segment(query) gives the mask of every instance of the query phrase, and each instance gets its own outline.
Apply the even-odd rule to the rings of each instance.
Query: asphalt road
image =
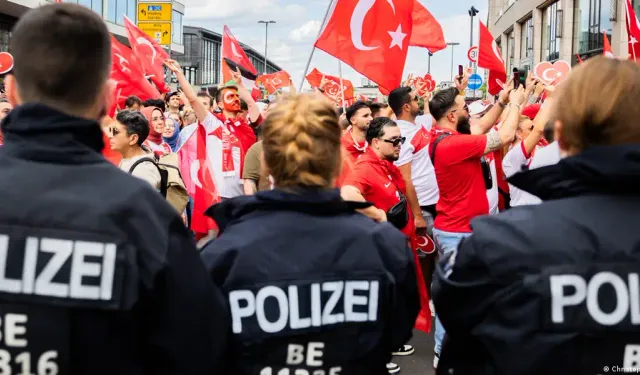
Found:
[[[393,357],[392,362],[398,364],[401,368],[399,375],[435,375],[435,371],[433,368],[434,343],[433,338],[433,333],[426,334],[420,331],[414,331],[414,335],[412,339],[408,344],[412,345],[415,349],[415,353],[409,356],[401,356]]]

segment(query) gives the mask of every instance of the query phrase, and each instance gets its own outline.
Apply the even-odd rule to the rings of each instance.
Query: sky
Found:
[[[265,25],[256,23],[260,20],[273,20],[278,23],[269,25],[268,48],[268,58],[290,73],[298,87],[330,0],[182,0],[186,7],[184,25],[203,27],[221,33],[223,25],[227,25],[238,40],[263,53],[265,45]],[[461,43],[453,48],[454,74],[458,64],[468,65],[467,52],[470,42],[470,18],[467,12],[473,4],[481,12],[474,20],[474,45],[478,42],[478,17],[486,23],[488,0],[419,0],[434,16],[442,25],[446,41]],[[452,54],[450,46],[446,49],[435,53],[431,60],[431,73],[436,82],[450,80]],[[410,46],[405,69],[404,76],[410,73],[422,76],[427,73],[428,50]],[[320,50],[315,50],[309,70],[316,68],[326,74],[338,76],[338,60]],[[352,81],[356,87],[361,85],[362,76],[343,62],[342,67],[343,77]]]

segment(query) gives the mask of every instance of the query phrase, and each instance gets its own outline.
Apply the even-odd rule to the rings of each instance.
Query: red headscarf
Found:
[[[154,107],[146,107],[141,109],[141,113],[146,117],[149,123],[150,131],[147,139],[152,142],[156,144],[161,144],[163,140],[162,139],[162,133],[157,132],[154,128],[152,122],[153,112],[156,110],[160,112],[164,123],[165,119],[164,114],[160,108]]]

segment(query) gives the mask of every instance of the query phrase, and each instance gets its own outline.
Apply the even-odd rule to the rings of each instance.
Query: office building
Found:
[[[627,42],[625,0],[489,0],[488,26],[505,61],[507,72],[516,67],[527,71],[541,61],[565,60],[573,64],[577,63],[577,53],[583,59],[602,53],[603,43],[603,30],[606,32],[614,53],[618,57],[626,58],[628,54]],[[632,0],[636,13],[640,14],[640,0]]]

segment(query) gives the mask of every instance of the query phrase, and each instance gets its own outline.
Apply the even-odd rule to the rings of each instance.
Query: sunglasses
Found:
[[[406,137],[399,137],[401,138],[387,139],[382,139],[383,142],[389,143],[393,145],[393,147],[397,147],[404,143],[406,139]]]

